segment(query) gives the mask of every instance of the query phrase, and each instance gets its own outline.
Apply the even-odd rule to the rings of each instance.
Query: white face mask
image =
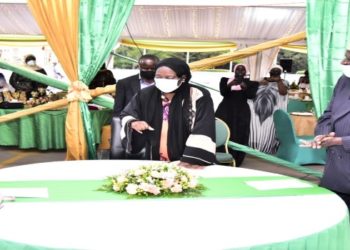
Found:
[[[181,84],[178,85],[179,79],[167,79],[155,78],[155,85],[161,92],[165,93],[169,93],[173,92],[181,86]]]
[[[343,74],[347,77],[350,78],[350,65],[344,65],[342,64],[341,66]]]
[[[36,61],[35,60],[31,60],[27,62],[27,65],[34,66],[36,65]]]

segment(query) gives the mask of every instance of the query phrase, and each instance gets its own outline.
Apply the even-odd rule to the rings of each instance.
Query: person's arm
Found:
[[[287,95],[288,91],[288,87],[285,84],[283,79],[279,78],[279,80],[277,80],[277,83],[279,94],[283,96]]]
[[[333,93],[331,100],[328,106],[325,110],[321,117],[318,119],[316,128],[315,129],[315,135],[326,135],[332,132],[332,123],[331,119],[332,113],[333,104],[337,96],[337,92],[339,88],[340,84],[340,82],[339,80],[335,87]]]
[[[221,78],[219,86],[220,86],[220,92],[222,96],[226,96],[227,95],[231,92],[231,88],[232,84],[228,84],[228,80],[230,79],[226,78],[222,77],[224,78]]]
[[[184,150],[183,154],[180,160],[180,164],[187,167],[194,166],[204,166],[213,164],[215,160],[216,143],[215,142],[215,118],[214,111],[213,102],[209,94],[205,94],[196,101],[196,112],[194,124],[192,131],[186,142],[186,146]]]
[[[19,90],[20,89],[18,79],[19,75],[16,73],[12,73],[9,80],[10,85],[16,90]]]
[[[247,98],[249,99],[253,99],[257,96],[256,95],[259,85],[259,83],[255,81],[245,80],[245,82],[244,82],[246,86],[245,89],[246,87],[245,93]]]
[[[331,146],[331,144],[337,145],[341,145],[338,143],[345,144],[344,148],[346,148],[350,149],[350,138],[344,138],[333,140],[335,136],[335,134],[332,130],[332,120],[331,122],[333,104],[336,97],[340,82],[338,81],[337,85],[335,86],[331,100],[328,106],[325,110],[321,117],[318,119],[314,134],[316,135],[314,139],[311,141],[301,140],[301,146],[304,147],[318,148]]]
[[[145,147],[145,143],[146,139],[144,134],[142,132],[143,130],[150,129],[150,126],[145,122],[140,120],[141,105],[140,99],[137,93],[132,99],[126,107],[122,110],[120,115],[122,127],[121,130],[121,138],[123,147],[125,148],[127,153],[134,154],[138,153]]]

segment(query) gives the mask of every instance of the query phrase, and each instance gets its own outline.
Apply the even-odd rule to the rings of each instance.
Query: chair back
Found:
[[[121,122],[119,117],[112,117],[111,126],[112,127],[111,138],[110,158],[111,159],[125,159],[125,151],[122,145],[120,131],[121,133]]]
[[[292,144],[293,143],[298,144],[293,123],[288,113],[283,110],[279,109],[274,112],[273,116],[274,126],[275,124],[276,135],[277,139],[283,144],[283,143]]]
[[[222,120],[218,118],[215,119],[216,138],[216,147],[224,146],[225,148],[225,152],[228,152],[227,146],[230,136],[230,130],[227,124]]]

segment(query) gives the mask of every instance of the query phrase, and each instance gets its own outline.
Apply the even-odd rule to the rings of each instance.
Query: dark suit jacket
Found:
[[[113,115],[115,117],[119,116],[121,112],[124,108],[130,101],[135,94],[140,90],[140,83],[139,74],[138,74],[122,79],[120,79],[117,83],[116,88],[115,101]]]
[[[326,164],[323,177],[320,184],[322,186],[330,189],[334,191],[343,193],[350,194],[350,78],[343,75],[338,81],[337,85],[335,87],[331,101],[324,113],[319,119],[315,132],[316,135],[327,134],[334,131],[337,137],[342,137],[343,145],[337,146],[332,146],[327,149],[327,155]]]

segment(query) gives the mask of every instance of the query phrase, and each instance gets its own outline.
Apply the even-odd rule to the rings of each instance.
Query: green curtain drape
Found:
[[[346,47],[349,43],[350,15],[349,17],[350,9],[349,0],[307,0],[307,37],[308,59],[308,65],[312,92],[315,109],[317,117],[321,115],[327,106],[332,95],[333,89],[337,81],[341,74],[340,67],[340,62],[344,56]]]
[[[134,0],[106,0],[102,1],[94,0],[80,0],[79,19],[79,79],[88,85],[96,74],[116,44],[122,30],[123,29],[134,3]],[[90,159],[96,157],[95,144],[90,122],[90,115],[86,103],[80,102],[80,108],[82,112],[82,116],[88,145],[88,154]]]

